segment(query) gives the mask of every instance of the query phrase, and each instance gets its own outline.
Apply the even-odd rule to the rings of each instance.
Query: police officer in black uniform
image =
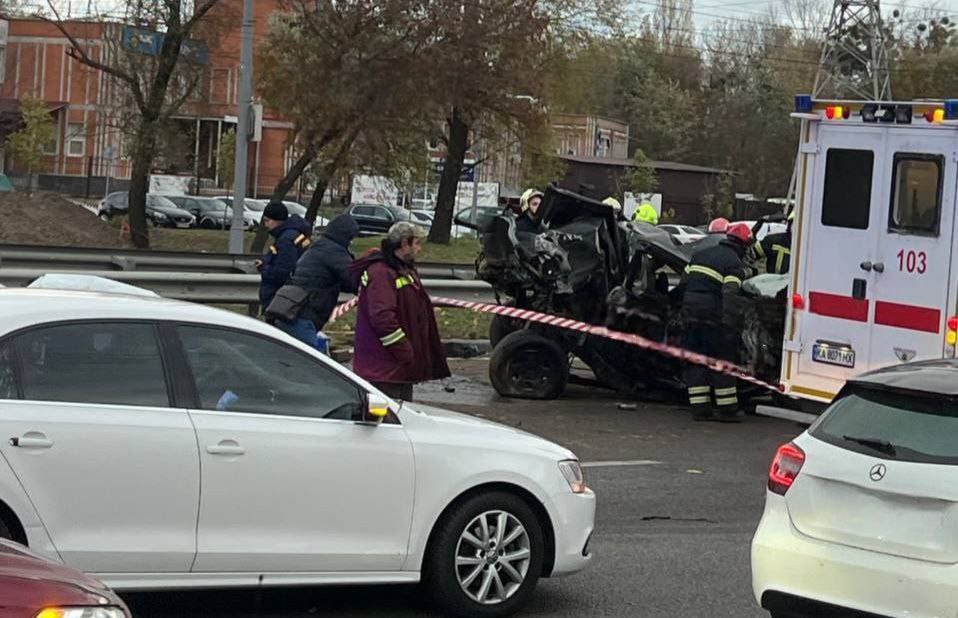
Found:
[[[734,362],[739,348],[740,327],[730,315],[747,273],[744,255],[753,238],[751,229],[744,223],[730,225],[726,237],[718,244],[695,253],[685,271],[682,312],[686,328],[684,347],[690,351]],[[731,422],[737,421],[738,405],[736,378],[710,371],[702,365],[688,364],[684,373],[694,420],[706,420],[712,417],[713,397],[717,420]]]

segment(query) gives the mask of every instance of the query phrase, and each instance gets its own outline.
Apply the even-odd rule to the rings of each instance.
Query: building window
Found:
[[[67,127],[66,142],[66,152],[67,156],[76,157],[81,157],[85,155],[86,137],[86,131],[83,123],[69,123]]]

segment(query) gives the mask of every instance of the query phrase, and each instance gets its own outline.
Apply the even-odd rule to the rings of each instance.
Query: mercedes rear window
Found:
[[[958,464],[958,405],[950,398],[906,391],[895,391],[862,387],[850,387],[830,407],[823,417],[809,432],[812,436],[841,448],[881,458],[920,463]]]

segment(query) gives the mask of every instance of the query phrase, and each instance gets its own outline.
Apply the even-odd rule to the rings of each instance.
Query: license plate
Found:
[[[190,224],[187,222],[176,222],[176,224],[175,224],[177,228],[189,228]]]
[[[815,343],[812,350],[812,360],[816,362],[851,368],[855,367],[855,352],[851,347],[839,344]]]

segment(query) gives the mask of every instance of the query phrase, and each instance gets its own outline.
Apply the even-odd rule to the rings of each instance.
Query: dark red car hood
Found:
[[[77,570],[38,556],[21,546],[0,539],[0,617],[15,616],[9,611],[21,609],[35,612],[44,607],[55,605],[123,605],[116,595],[97,580]]]

